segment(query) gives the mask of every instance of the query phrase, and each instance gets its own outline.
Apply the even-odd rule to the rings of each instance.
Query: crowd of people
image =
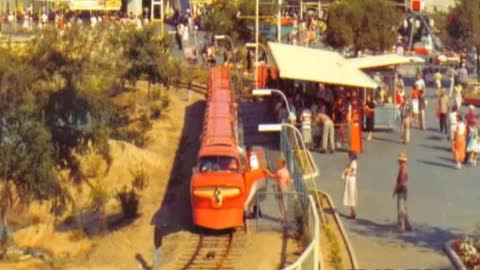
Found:
[[[348,148],[349,141],[348,128],[349,124],[352,119],[352,106],[356,101],[356,88],[355,90],[347,90],[342,87],[338,87],[322,84],[307,83],[299,84],[294,83],[294,87],[285,87],[291,91],[285,91],[288,102],[288,105],[281,99],[276,100],[274,110],[275,116],[278,122],[288,122],[300,127],[306,146],[311,149],[320,148],[321,152],[328,152],[333,153],[340,148]],[[353,95],[346,95],[350,91]],[[301,88],[305,89],[302,92]]]
[[[57,10],[48,12],[40,10],[39,12],[33,12],[30,10],[22,12],[3,12],[0,16],[0,32],[9,33],[30,33],[43,28],[47,27],[47,25],[53,25],[60,31],[75,24],[94,27],[103,24],[110,24],[112,23],[124,25],[129,24],[135,25],[140,28],[149,23],[149,16],[148,11],[135,15],[133,13],[113,12],[80,12]]]

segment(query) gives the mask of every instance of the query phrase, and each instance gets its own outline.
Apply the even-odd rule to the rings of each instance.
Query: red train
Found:
[[[190,192],[191,197],[193,224],[199,227],[218,230],[229,228],[243,227],[245,215],[244,210],[246,201],[255,182],[266,178],[262,169],[263,161],[259,169],[251,170],[244,152],[239,146],[238,133],[237,104],[231,88],[230,79],[230,71],[228,67],[219,66],[210,69],[209,75],[207,99],[200,147],[197,165],[192,176]]]

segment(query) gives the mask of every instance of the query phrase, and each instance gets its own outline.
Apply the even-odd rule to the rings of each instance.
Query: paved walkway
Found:
[[[471,232],[475,223],[480,223],[480,191],[480,167],[472,168],[468,165],[461,170],[455,170],[449,142],[438,133],[438,126],[433,111],[433,100],[429,100],[428,131],[412,130],[412,142],[408,145],[399,144],[399,129],[389,132],[375,132],[373,141],[364,141],[364,153],[358,157],[359,173],[358,177],[359,203],[357,220],[342,218],[357,254],[360,266],[365,269],[453,269],[452,265],[442,250],[443,243],[465,232]],[[340,174],[347,161],[347,153],[338,152],[334,154],[314,154],[320,170],[319,188],[331,194],[340,214],[348,214],[348,210],[342,206],[343,186]],[[395,226],[396,222],[396,200],[391,197],[398,168],[396,158],[399,151],[405,151],[409,158],[410,189],[409,200],[409,213],[413,228],[412,232],[400,234]]]

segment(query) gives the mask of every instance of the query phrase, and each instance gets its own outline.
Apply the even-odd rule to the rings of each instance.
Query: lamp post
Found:
[[[286,108],[290,116],[291,112],[287,98],[283,92],[277,89],[254,89],[251,93],[255,96],[271,96],[273,92],[274,93],[279,94],[283,98],[286,105]]]
[[[258,44],[259,44],[259,0],[256,0],[256,5],[255,30],[256,28],[255,37],[255,43]],[[259,52],[258,47],[260,46],[256,46],[255,49],[255,87],[258,87],[258,54]]]
[[[234,43],[230,36],[226,35],[216,35],[214,36],[215,40],[228,40],[230,42],[232,53],[232,60],[234,64],[235,62],[235,56]]]
[[[278,43],[281,43],[281,8],[282,0],[278,0],[278,10],[277,17],[278,15],[277,22],[277,35]]]

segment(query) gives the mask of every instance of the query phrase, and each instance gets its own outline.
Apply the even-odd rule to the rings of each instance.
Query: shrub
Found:
[[[149,181],[149,179],[148,175],[143,167],[139,164],[136,168],[132,169],[130,172],[133,178],[132,183],[132,188],[135,189],[140,190],[140,191],[145,189],[148,185]]]
[[[137,217],[138,213],[139,203],[139,197],[135,190],[136,189],[132,186],[129,191],[125,185],[122,190],[123,191],[118,192],[116,197],[120,204],[124,218],[128,219]]]
[[[162,101],[161,101],[155,100],[157,101],[152,101],[150,104],[150,116],[152,119],[156,119],[160,117],[161,115],[162,109],[163,111]]]

